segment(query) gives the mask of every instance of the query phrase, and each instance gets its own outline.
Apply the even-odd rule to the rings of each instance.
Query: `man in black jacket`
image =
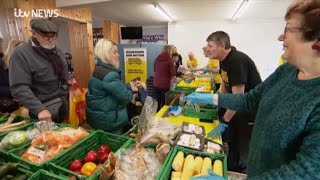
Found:
[[[220,73],[223,81],[222,82],[220,90],[222,94],[229,93],[235,94],[247,92],[252,89],[257,85],[261,83],[261,77],[254,63],[250,57],[244,53],[237,50],[235,47],[231,46],[229,35],[222,31],[218,31],[209,35],[207,39],[207,46],[206,51],[209,58],[215,59],[219,59],[220,63]],[[220,120],[224,122],[228,122],[227,138],[227,142],[229,146],[228,165],[229,170],[236,171],[241,171],[245,168],[246,164],[252,128],[252,124],[254,121],[255,114],[243,113],[237,112],[228,109],[220,115]]]

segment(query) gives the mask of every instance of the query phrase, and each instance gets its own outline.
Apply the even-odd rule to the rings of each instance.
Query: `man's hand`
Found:
[[[42,111],[38,113],[38,117],[39,121],[45,121],[52,122],[52,119],[51,114],[48,110],[44,109],[46,110],[42,110]]]

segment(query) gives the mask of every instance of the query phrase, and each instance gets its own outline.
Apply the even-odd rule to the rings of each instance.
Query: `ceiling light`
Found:
[[[236,20],[239,16],[240,17],[246,7],[248,7],[249,1],[250,0],[243,0],[235,12],[232,17],[232,21]]]
[[[158,4],[154,4],[154,8],[164,17],[170,22],[173,22],[173,20],[162,7]]]

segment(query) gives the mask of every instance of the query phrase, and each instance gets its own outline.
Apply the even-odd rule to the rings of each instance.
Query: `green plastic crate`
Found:
[[[9,116],[4,117],[5,113],[0,113],[0,124],[4,123],[8,118]]]
[[[101,170],[98,170],[90,176],[89,177],[81,175],[78,174],[69,170],[69,165],[76,159],[78,159],[83,160],[83,159],[90,150],[94,150],[97,152],[100,145],[109,145],[111,148],[111,152],[115,152],[124,146],[129,139],[129,138],[124,137],[112,134],[99,130],[96,131],[92,133],[94,134],[81,143],[75,146],[69,151],[58,157],[48,165],[48,169],[61,177],[65,177],[69,174],[88,180],[95,180],[99,179],[99,175]],[[107,162],[104,163],[107,164]]]
[[[30,120],[31,122],[31,123],[21,126],[18,127],[6,132],[0,133],[0,141],[2,140],[4,136],[11,132],[19,130],[25,130],[33,124],[34,121],[35,123],[35,120],[33,119],[26,118],[19,116],[12,122],[15,123],[19,122],[25,119]],[[6,119],[2,121],[1,120],[0,124],[4,123],[8,120]]]
[[[165,93],[165,105],[170,105],[171,102],[175,97],[176,96],[181,94],[181,92],[173,91],[169,91]],[[179,105],[179,100],[176,100],[173,105],[175,105],[173,106]]]
[[[173,171],[172,166],[173,161],[176,155],[179,151],[183,151],[185,157],[190,154],[194,156],[194,157],[199,156],[204,158],[205,157],[209,157],[212,161],[212,166],[214,162],[214,160],[221,160],[223,163],[223,175],[224,179],[228,180],[227,169],[227,156],[223,154],[215,154],[207,153],[195,150],[188,149],[180,146],[175,146],[175,147],[173,150],[169,160],[168,161],[165,168],[161,171],[159,180],[167,180],[171,179],[171,172]]]
[[[33,174],[32,172],[26,169],[24,169],[19,163],[17,170],[18,171],[12,172],[9,174],[13,175],[14,172],[14,176],[17,176],[12,179],[15,179],[18,175],[27,174],[28,174],[27,179]],[[6,163],[0,163],[0,166],[4,164]],[[2,178],[5,179],[7,178],[1,177],[2,180]]]
[[[190,93],[195,92],[195,90],[199,87],[188,87],[176,86],[174,89],[174,91],[179,92]]]
[[[198,118],[201,120],[199,121],[213,122],[213,120],[217,120],[218,118],[218,109],[215,107],[208,105],[204,106],[200,106],[200,110],[201,111],[197,112],[196,108],[187,106],[183,106],[183,115],[189,117],[193,117]]]
[[[90,134],[71,146],[65,149],[60,153],[48,160],[40,164],[33,163],[27,160],[20,157],[27,149],[31,144],[32,143],[29,143],[19,148],[14,149],[9,152],[8,157],[9,155],[9,160],[13,162],[18,162],[22,164],[23,166],[24,167],[32,171],[36,171],[42,169],[46,169],[48,165],[48,163],[54,162],[61,157],[62,157],[70,151],[75,147],[80,146],[78,145],[90,138],[94,133],[92,133]],[[58,127],[61,128],[66,127],[70,127],[69,125],[65,124],[58,124]]]
[[[70,178],[66,178],[58,176],[54,174],[48,172],[44,170],[38,170],[36,173],[31,176],[28,180],[70,180]]]
[[[4,137],[11,132],[16,131],[25,131],[34,124],[33,123],[33,122],[29,124],[19,128],[15,130],[9,131],[7,133],[3,134],[0,135],[0,143]],[[13,149],[11,149],[7,151],[3,150],[4,151],[0,151],[0,155],[2,155],[6,157],[4,158],[9,158],[6,156],[9,156],[9,153],[13,151],[13,150],[17,148],[11,148]],[[21,146],[24,146],[25,144],[29,144],[27,143],[26,143]],[[20,147],[16,147],[18,148]]]
[[[139,125],[140,124],[135,124],[134,126],[125,133],[121,135],[121,136],[125,137],[130,138],[129,135],[131,133],[138,133]]]
[[[164,162],[160,168],[158,175],[154,178],[157,180],[164,180],[162,179],[161,178],[161,173],[166,167],[166,166],[171,158],[172,152],[173,154],[174,149],[172,146]],[[126,149],[130,147],[135,143],[136,143],[136,140],[132,139],[129,139],[126,144],[121,148],[123,149],[121,150]],[[149,148],[155,151],[156,145],[149,145],[144,147]]]

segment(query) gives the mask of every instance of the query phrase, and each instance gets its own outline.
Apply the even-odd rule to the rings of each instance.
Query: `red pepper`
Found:
[[[93,150],[90,150],[87,154],[85,158],[83,159],[85,163],[86,162],[95,162],[98,158],[99,154],[98,156],[98,153]]]
[[[82,164],[81,160],[77,159],[75,160],[69,165],[69,169],[72,171],[77,172],[75,171],[80,171],[82,166]]]
[[[99,148],[99,149],[98,153],[101,154],[109,154],[110,152],[110,146],[105,145],[101,145]]]
[[[100,163],[103,164],[107,159],[109,154],[100,154],[99,159]]]

